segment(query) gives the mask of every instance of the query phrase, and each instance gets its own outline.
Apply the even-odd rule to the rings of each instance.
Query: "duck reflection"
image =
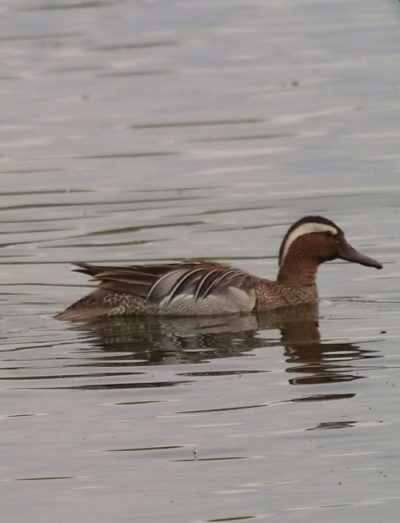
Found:
[[[291,311],[287,317],[280,320],[281,342],[284,348],[284,354],[288,365],[285,372],[295,377],[289,379],[290,384],[295,385],[353,381],[364,377],[359,372],[360,366],[354,367],[353,361],[369,358],[374,358],[378,356],[377,351],[363,348],[356,344],[344,341],[332,340],[327,339],[321,340],[318,321],[318,310],[315,306],[313,310],[309,308],[301,311]]]
[[[216,358],[237,357],[255,349],[282,346],[287,364],[286,372],[290,375],[289,383],[295,385],[350,381],[362,378],[359,365],[354,369],[353,364],[355,360],[378,357],[376,352],[345,341],[321,340],[318,321],[318,306],[313,304],[275,311],[256,315],[203,318],[120,317],[104,319],[91,323],[75,325],[74,328],[85,331],[87,339],[92,348],[117,353],[113,357],[113,365],[118,366],[133,362],[137,365],[196,363],[208,361]]]
[[[91,344],[94,348],[108,351],[130,353],[128,357],[125,353],[124,358],[134,359],[137,364],[147,365],[160,364],[199,363],[213,359],[234,356],[239,356],[243,353],[267,345],[279,345],[279,337],[278,330],[274,338],[259,337],[259,319],[254,316],[231,316],[225,316],[198,318],[125,317],[108,318],[91,323],[81,324],[75,328],[82,329],[90,333]]]

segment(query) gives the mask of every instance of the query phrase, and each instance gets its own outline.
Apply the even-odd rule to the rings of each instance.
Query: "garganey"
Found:
[[[106,316],[141,315],[196,316],[234,314],[243,314],[315,302],[318,298],[316,279],[317,269],[321,263],[339,258],[347,261],[381,269],[382,265],[377,261],[357,251],[346,240],[343,232],[335,223],[321,216],[306,216],[294,223],[285,234],[279,250],[279,269],[276,281],[265,279],[226,264],[207,260],[187,260],[171,263],[119,266],[101,266],[75,262],[76,271],[92,276],[99,286],[91,293],[79,300],[57,315],[58,319],[73,320],[88,320]]]

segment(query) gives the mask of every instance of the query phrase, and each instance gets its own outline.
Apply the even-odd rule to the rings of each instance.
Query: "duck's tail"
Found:
[[[110,313],[113,308],[111,304],[107,305],[104,299],[103,293],[100,289],[96,289],[95,291],[77,301],[55,316],[55,319],[71,321],[87,321],[97,319],[105,316]]]

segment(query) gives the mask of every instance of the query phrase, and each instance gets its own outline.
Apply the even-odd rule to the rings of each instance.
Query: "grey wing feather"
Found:
[[[215,292],[221,292],[229,286],[235,286],[242,287],[242,284],[249,275],[246,274],[239,270],[235,269],[231,269],[218,274],[214,278],[206,281],[203,288],[201,292],[201,296],[205,298],[209,295]],[[238,284],[240,285],[234,285],[234,283]]]
[[[185,279],[188,275],[189,269],[185,268],[181,268],[168,272],[162,276],[154,283],[149,292],[147,296],[147,300],[152,301],[162,301],[167,296],[169,301],[173,293],[176,288],[180,286],[181,281]]]
[[[198,268],[194,269],[181,269],[165,275],[153,285],[147,297],[148,300],[154,299],[160,301],[167,297],[167,303],[171,302],[175,297],[181,294],[194,294],[196,286],[197,286],[204,273],[204,268]]]
[[[82,263],[77,263],[78,271],[93,276],[100,284],[102,288],[118,292],[129,293],[142,298],[148,302],[158,305],[165,314],[186,313],[190,314],[200,310],[205,314],[227,310],[227,312],[238,312],[252,310],[255,301],[252,276],[242,271],[221,263],[196,260],[185,260],[187,261],[168,264],[136,266],[98,266]]]
[[[157,296],[159,299],[158,304],[162,314],[223,314],[249,312],[254,309],[256,297],[253,285],[253,280],[250,275],[239,270],[224,266],[216,268],[213,267],[190,269],[185,272],[178,271],[164,277],[161,282],[157,282],[148,296],[153,298]]]

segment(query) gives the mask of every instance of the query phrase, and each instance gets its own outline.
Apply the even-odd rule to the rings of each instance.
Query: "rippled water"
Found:
[[[0,199],[1,450],[0,499],[5,521],[166,522],[175,523],[270,519],[279,522],[396,520],[400,504],[398,434],[400,269],[398,261],[399,179],[399,68],[398,31],[400,8],[395,2],[290,0],[146,1],[3,0],[0,9],[1,103],[0,140]],[[288,225],[305,213],[321,213],[340,223],[352,244],[384,263],[383,272],[338,262],[322,268],[319,280],[321,299],[319,310],[304,308],[293,313],[199,320],[115,319],[89,325],[73,325],[53,319],[54,314],[89,290],[86,277],[71,272],[68,261],[131,262],[179,259],[191,256],[228,260],[264,277],[274,277],[279,243]]]

